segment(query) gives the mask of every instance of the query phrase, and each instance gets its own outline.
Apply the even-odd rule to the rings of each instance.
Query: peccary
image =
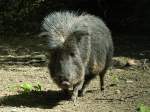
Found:
[[[48,47],[50,54],[49,60],[50,60],[48,67],[52,78],[57,85],[65,91],[68,91],[69,88],[73,87],[72,100],[75,102],[79,92],[82,96],[86,92],[86,88],[90,81],[98,74],[100,78],[100,82],[101,90],[105,89],[104,88],[104,76],[108,67],[110,66],[113,54],[113,44],[110,31],[109,30],[102,20],[92,15],[84,13],[80,14],[79,14],[72,12],[55,12],[51,14],[50,14],[46,17],[45,17],[43,23],[42,21],[42,26],[44,30],[40,35],[48,38]]]

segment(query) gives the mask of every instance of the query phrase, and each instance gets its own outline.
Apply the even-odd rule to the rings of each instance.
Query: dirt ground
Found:
[[[139,104],[143,104],[150,107],[150,61],[148,57],[150,56],[149,50],[150,46],[148,42],[144,41],[147,43],[142,44],[146,47],[137,47],[139,44],[136,43],[131,46],[124,46],[129,43],[119,45],[121,46],[116,48],[118,52],[116,54],[113,59],[114,61],[114,65],[107,73],[105,79],[105,88],[104,92],[101,92],[99,86],[99,77],[95,78],[89,85],[87,93],[83,97],[79,97],[75,106],[71,100],[70,102],[70,97],[65,96],[55,84],[54,84],[49,75],[49,73],[44,60],[45,59],[44,55],[38,55],[42,52],[38,53],[35,51],[33,55],[26,56],[22,54],[17,57],[13,50],[6,53],[7,49],[3,50],[7,55],[1,54],[0,57],[0,112],[134,112],[138,111]],[[38,83],[41,85],[42,89],[40,92],[31,92],[27,94],[23,94],[19,92],[19,90],[16,86],[26,82],[35,85]],[[135,64],[128,65],[127,62],[132,58],[135,62]],[[7,47],[10,51],[8,44],[5,43],[5,45],[1,45],[0,47],[3,48]],[[129,47],[132,47],[133,51],[129,52]],[[137,56],[140,52],[142,57]],[[148,45],[149,48],[145,49]],[[4,43],[4,40],[0,42]],[[120,52],[119,49],[123,49]],[[34,47],[33,45],[29,47]],[[131,56],[126,56],[129,54]],[[14,48],[16,52],[16,48]]]

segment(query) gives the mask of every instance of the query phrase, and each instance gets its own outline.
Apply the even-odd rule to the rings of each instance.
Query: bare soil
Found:
[[[144,47],[137,49],[133,49],[133,51],[129,52],[128,46],[124,46],[124,44],[120,44],[121,47],[116,48],[118,51],[114,57],[114,65],[107,73],[105,79],[105,88],[104,92],[101,92],[99,86],[99,77],[95,78],[89,85],[87,93],[83,97],[79,97],[76,105],[70,100],[70,96],[65,96],[61,91],[51,79],[45,62],[46,58],[42,55],[38,55],[42,52],[41,51],[32,53],[25,51],[27,53],[23,54],[16,53],[17,47],[12,48],[12,51],[8,48],[7,44],[1,45],[2,50],[8,53],[0,55],[0,112],[134,112],[138,111],[139,104],[143,104],[150,107],[150,62],[148,57],[150,56],[148,50],[144,49],[145,52],[141,52],[141,49]],[[35,85],[38,83],[42,86],[42,90],[38,92],[31,92],[27,94],[21,93],[19,88],[16,88],[16,86],[26,82]],[[128,65],[127,63],[131,58],[132,55],[132,59],[137,63],[134,65]],[[140,54],[141,58],[136,55],[140,53],[144,54]],[[148,44],[143,44],[147,48]],[[5,50],[6,46],[9,50],[8,52],[6,48]],[[29,53],[31,55],[24,55]],[[4,43],[4,40],[0,42]],[[28,41],[28,47],[30,44]],[[124,49],[120,51],[118,49]],[[126,56],[129,54],[132,54],[129,56]],[[138,50],[139,52],[134,52]],[[148,53],[145,55],[144,53]],[[35,46],[29,46],[34,47]]]

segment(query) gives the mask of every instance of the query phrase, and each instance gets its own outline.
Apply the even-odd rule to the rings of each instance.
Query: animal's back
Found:
[[[92,72],[96,72],[96,73],[103,70],[103,69],[107,69],[110,65],[112,60],[111,61],[113,54],[113,45],[111,35],[111,33],[105,24],[102,20],[94,16],[90,15],[85,15],[84,18],[85,18],[84,21],[86,21],[88,24],[88,26],[91,38],[91,48],[90,59],[88,64],[89,64],[88,66],[91,71],[92,68]]]
[[[90,58],[89,63],[94,62],[99,64],[99,63],[104,65],[107,59],[105,58],[107,57],[109,58],[109,62],[113,54],[113,46],[111,36],[111,34],[109,30],[105,24],[102,20],[92,15],[86,14],[81,14],[70,12],[55,12],[47,16],[47,18],[45,18],[43,26],[53,37],[63,37],[64,41],[65,40],[68,38],[72,38],[68,35],[74,34],[73,33],[78,30],[87,30],[88,34],[89,32],[91,48]],[[83,47],[84,50],[81,50],[81,56],[85,61],[84,56],[85,52],[89,51]],[[85,40],[85,47],[87,46]],[[85,29],[83,28],[84,24],[85,25]],[[51,47],[53,44],[54,43],[51,43]],[[88,42],[87,44],[89,44]],[[107,56],[108,55],[110,56]],[[109,66],[109,63],[108,64]]]

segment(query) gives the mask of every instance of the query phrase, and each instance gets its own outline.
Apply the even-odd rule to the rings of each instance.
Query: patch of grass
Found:
[[[150,107],[143,105],[145,104],[140,104],[138,110],[138,112],[150,112]]]
[[[23,83],[14,87],[13,88],[13,89],[17,89],[19,92],[24,93],[29,93],[33,91],[36,92],[42,91],[42,88],[40,84],[39,83],[33,86],[32,84],[28,83]]]
[[[30,92],[34,89],[33,88],[32,84],[26,83],[24,83],[18,86],[24,91],[22,92],[26,93]]]
[[[113,74],[112,79],[112,81],[113,85],[117,85],[119,82],[119,78],[117,77],[118,76]]]
[[[41,91],[42,89],[41,85],[40,84],[36,84],[38,85],[33,86],[35,91]]]

